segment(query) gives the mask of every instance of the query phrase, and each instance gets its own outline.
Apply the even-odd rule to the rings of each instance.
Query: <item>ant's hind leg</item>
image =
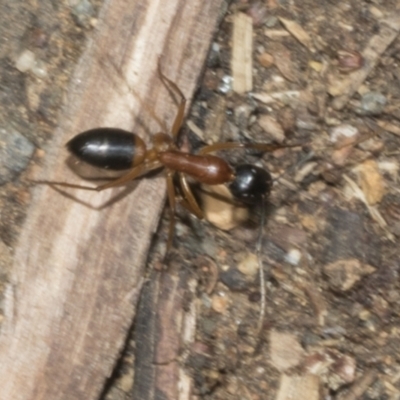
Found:
[[[34,180],[30,181],[30,182],[41,185],[41,184],[46,185],[53,187],[59,187],[57,186],[63,187],[80,189],[85,190],[98,191],[97,187],[88,186],[75,184],[71,184],[66,182],[53,181],[43,180]]]
[[[56,186],[72,188],[87,190],[96,191],[101,191],[110,188],[123,185],[128,182],[136,179],[145,174],[162,166],[158,161],[146,163],[136,166],[127,173],[118,178],[111,181],[107,183],[96,187],[69,183],[63,182],[42,180],[32,181],[34,183],[39,184],[43,184],[51,186]]]
[[[119,178],[113,181],[97,187],[96,190],[101,191],[113,187],[121,186],[146,174],[151,171],[159,168],[162,166],[159,160],[141,164],[135,167],[127,173]]]

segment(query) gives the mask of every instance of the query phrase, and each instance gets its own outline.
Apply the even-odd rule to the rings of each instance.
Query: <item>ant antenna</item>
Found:
[[[260,288],[260,296],[261,294],[260,304],[259,321],[258,319],[257,331],[258,335],[261,331],[262,327],[265,316],[266,292],[266,288],[264,268],[262,260],[261,250],[262,248],[262,240],[264,231],[264,227],[266,216],[266,197],[262,195],[261,208],[261,217],[259,233],[256,246],[256,252],[258,263],[259,272]]]
[[[256,246],[256,253],[258,264],[259,271],[260,289],[260,309],[258,322],[257,327],[257,333],[259,334],[261,331],[263,323],[265,316],[266,292],[266,285],[264,268],[262,260],[262,256],[261,252],[262,248],[262,242],[264,230],[264,226],[266,222],[266,210],[267,196],[262,195],[260,205],[261,203],[261,216],[259,233]],[[310,159],[314,156],[313,151],[289,169],[283,172],[277,177],[272,180],[272,183],[279,181],[284,175],[290,172],[294,172],[300,166],[306,163]]]

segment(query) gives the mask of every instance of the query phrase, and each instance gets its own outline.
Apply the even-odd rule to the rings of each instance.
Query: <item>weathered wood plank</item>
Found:
[[[151,237],[156,228],[164,200],[165,187],[162,178],[141,181],[132,193],[110,207],[97,210],[63,196],[49,187],[36,188],[16,253],[11,281],[7,290],[5,317],[0,335],[0,397],[5,400],[46,399],[96,399],[101,391],[105,380],[110,374],[123,344],[133,317],[142,282],[141,278]],[[163,55],[162,63],[165,74],[177,83],[189,99],[192,95],[214,31],[223,1],[179,0],[111,0],[104,3],[93,38],[79,64],[71,84],[68,101],[60,120],[60,126],[47,152],[46,163],[40,178],[54,180],[77,181],[76,177],[66,169],[63,161],[67,155],[62,145],[76,133],[93,127],[110,126],[133,130],[143,135],[160,129],[151,114],[141,106],[146,103],[169,127],[176,109],[156,74],[157,56]],[[97,206],[108,201],[117,191],[97,193],[78,191],[73,193],[84,202]],[[108,65],[109,60],[127,75],[121,80]],[[126,89],[126,81],[135,93]]]

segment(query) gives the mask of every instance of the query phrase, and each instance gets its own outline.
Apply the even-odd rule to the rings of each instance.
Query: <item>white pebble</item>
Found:
[[[289,250],[285,257],[285,260],[290,264],[294,266],[297,266],[299,263],[301,259],[302,254],[301,253],[298,249],[293,249]]]
[[[336,127],[332,128],[330,132],[330,136],[331,142],[335,143],[339,140],[345,138],[351,138],[357,135],[359,130],[355,127],[351,125],[345,124],[343,124]]]
[[[24,50],[19,56],[17,60],[15,65],[17,69],[21,72],[26,72],[30,70],[34,67],[35,63],[35,55],[32,51],[28,50]]]

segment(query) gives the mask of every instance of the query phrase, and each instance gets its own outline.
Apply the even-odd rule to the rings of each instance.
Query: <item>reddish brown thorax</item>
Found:
[[[183,153],[176,151],[167,151],[159,154],[159,160],[164,166],[173,170],[187,174],[204,184],[215,185],[229,182],[234,179],[234,171],[224,159],[211,155],[195,155],[187,153]]]

